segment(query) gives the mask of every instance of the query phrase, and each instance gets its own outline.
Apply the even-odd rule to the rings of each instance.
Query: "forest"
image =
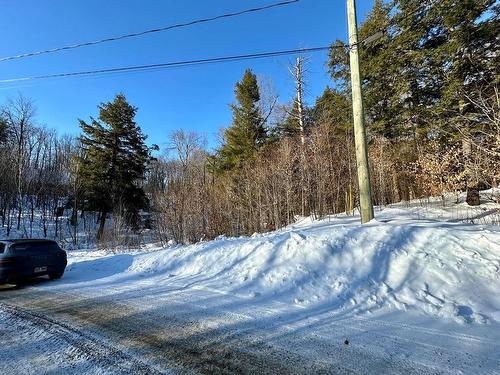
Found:
[[[214,149],[208,148],[204,135],[179,129],[170,133],[165,150],[150,144],[134,117],[139,110],[120,93],[111,101],[98,104],[99,118],[79,119],[81,134],[77,136],[59,135],[52,129],[38,124],[34,102],[20,94],[0,105],[0,220],[6,236],[19,235],[27,237],[39,234],[77,245],[82,241],[94,240],[103,245],[136,245],[146,235],[160,242],[192,243],[222,236],[239,236],[278,229],[292,223],[300,216],[323,217],[330,214],[355,211],[358,205],[349,72],[349,46],[339,40],[332,42],[326,65],[332,80],[312,105],[304,101],[304,88],[307,84],[307,57],[299,56],[289,70],[296,87],[296,96],[283,101],[256,72],[248,68],[234,87],[235,99],[229,108],[233,122],[220,132],[219,145]],[[427,7],[414,0],[398,0],[390,3],[378,0],[360,27],[360,56],[374,205],[382,205],[422,197],[439,196],[447,192],[471,192],[468,202],[475,205],[473,191],[497,187],[500,180],[500,106],[499,80],[500,4],[493,0],[465,0],[432,2]]]

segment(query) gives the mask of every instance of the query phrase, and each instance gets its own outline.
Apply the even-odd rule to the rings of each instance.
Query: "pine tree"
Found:
[[[276,124],[276,128],[275,130],[279,138],[288,137],[294,137],[300,135],[300,128],[298,105],[299,105],[297,100],[294,100],[293,105],[287,105],[286,107],[287,115],[283,121]],[[313,121],[312,112],[311,108],[307,107],[302,107],[302,113],[304,125],[304,131],[306,134],[311,125],[312,126]]]
[[[405,166],[416,162],[426,150],[425,145],[431,141],[437,141],[441,148],[464,148],[464,153],[457,155],[456,163],[471,166],[470,170],[477,171],[474,152],[469,150],[471,144],[480,145],[491,157],[494,144],[495,135],[494,126],[484,116],[486,98],[496,98],[495,90],[499,82],[498,76],[499,23],[500,7],[497,1],[445,0],[438,1],[398,0],[391,2],[376,0],[373,9],[361,26],[359,32],[361,41],[383,29],[383,37],[369,43],[360,43],[361,72],[368,131],[371,136],[380,136],[390,141],[400,175],[406,175]],[[347,48],[341,48],[341,42],[337,41],[331,50],[329,60],[330,73],[342,93],[350,93],[349,54]],[[467,186],[475,185],[476,177],[467,176]],[[493,184],[492,178],[486,178],[487,183]]]
[[[299,104],[297,100],[294,100],[293,104],[288,112],[288,114],[284,122],[278,125],[278,131],[281,137],[293,137],[297,136],[300,132],[299,112],[298,108]]]
[[[439,13],[442,25],[447,37],[447,42],[440,51],[442,65],[447,67],[444,79],[443,99],[440,104],[443,111],[448,113],[451,106],[457,112],[465,110],[465,104],[463,99],[465,94],[471,95],[477,88],[497,84],[499,80],[498,71],[498,53],[500,46],[498,36],[500,32],[500,4],[494,0],[474,1],[467,1],[463,0],[454,6],[448,1],[433,10]]]
[[[498,34],[499,26],[498,17],[487,15],[490,11],[494,12],[494,0],[477,1],[463,0],[456,1],[444,0],[427,5],[418,0],[398,0],[396,4],[398,12],[394,19],[395,29],[392,47],[395,51],[393,65],[397,66],[396,73],[400,84],[393,97],[401,101],[399,112],[403,114],[400,121],[406,121],[415,128],[419,137],[428,137],[431,131],[433,137],[439,136],[442,140],[449,139],[454,131],[450,126],[455,116],[463,110],[465,96],[473,87],[482,82],[493,82],[498,74],[498,63],[494,63],[498,56]]]
[[[258,149],[266,143],[266,131],[264,127],[264,122],[261,116],[257,105],[260,99],[260,95],[256,76],[252,71],[247,69],[241,81],[236,84],[235,93],[238,105],[230,105],[233,113],[233,121],[231,126],[225,131],[224,138],[224,143],[218,152],[216,157],[219,170],[230,170],[241,167],[244,162],[254,157]]]
[[[350,102],[345,93],[342,93],[337,90],[327,87],[321,96],[317,98],[313,111],[313,118],[316,123],[327,122],[333,129],[333,133],[344,139],[346,133],[351,132],[351,115],[352,111]]]
[[[83,156],[79,159],[81,176],[86,194],[87,209],[99,211],[99,229],[97,234],[98,240],[103,238],[105,223],[107,214],[119,209],[125,213],[125,217],[132,226],[137,224],[139,209],[144,208],[146,204],[146,197],[140,183],[144,178],[149,157],[149,151],[145,144],[146,137],[134,120],[137,109],[131,106],[123,95],[119,94],[112,102],[104,103],[99,106],[99,120],[92,119],[89,124],[80,119],[80,124],[83,134],[80,138]]]
[[[429,134],[449,137],[451,118],[463,108],[464,94],[480,82],[494,82],[498,74],[498,31],[500,27],[498,17],[499,7],[494,0],[476,1],[469,0],[429,2],[418,0],[399,0],[388,3],[376,0],[373,8],[360,28],[359,33],[362,40],[382,30],[384,34],[382,38],[360,46],[360,55],[365,107],[370,132],[396,141],[412,139],[416,141],[427,138]],[[349,49],[338,48],[342,44],[338,40],[332,47],[329,60],[330,73],[342,91],[349,92]]]
[[[394,106],[397,106],[397,70],[399,66],[395,57],[391,31],[387,30],[392,20],[390,16],[391,6],[380,0],[376,0],[372,9],[359,29],[359,40],[362,40],[381,31],[388,31],[382,37],[368,44],[360,45],[360,58],[363,83],[363,95],[368,123],[370,132],[392,138],[401,134],[398,120],[395,116]],[[339,40],[330,49],[329,65],[331,77],[336,81],[339,93],[348,98],[350,97],[350,82],[349,49],[340,47],[344,44]]]

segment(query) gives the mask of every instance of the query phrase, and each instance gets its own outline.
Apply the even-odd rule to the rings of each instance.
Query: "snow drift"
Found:
[[[86,275],[88,281],[79,281],[90,287],[93,283],[141,282],[145,280],[156,285],[182,284],[187,288],[199,288],[253,300],[256,305],[318,309],[349,316],[362,316],[391,311],[408,311],[427,316],[450,319],[462,324],[479,324],[500,323],[500,227],[492,225],[476,225],[459,222],[422,219],[421,207],[405,208],[400,205],[376,212],[377,219],[364,226],[359,225],[359,217],[342,215],[318,221],[305,219],[280,231],[239,238],[223,238],[193,245],[151,250],[146,253],[136,253],[131,256],[117,255],[83,258],[75,252],[71,258],[67,276]],[[436,209],[432,212],[444,215],[446,210]],[[94,280],[89,279],[90,268]]]

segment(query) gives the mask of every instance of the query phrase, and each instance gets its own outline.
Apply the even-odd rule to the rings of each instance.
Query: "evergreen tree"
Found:
[[[498,67],[498,52],[500,48],[500,41],[498,37],[500,30],[500,4],[494,0],[485,0],[483,1],[461,1],[459,6],[453,6],[448,1],[435,10],[441,16],[443,27],[446,31],[447,41],[441,52],[442,65],[446,67],[446,73],[444,80],[443,99],[440,104],[444,112],[451,107],[457,112],[466,110],[463,98],[465,94],[470,95],[479,87],[492,86],[499,83]]]
[[[342,137],[343,138],[347,132],[351,132],[351,117],[352,110],[350,102],[345,93],[340,92],[334,89],[327,87],[321,96],[317,98],[313,111],[313,118],[316,123],[327,122],[333,129],[333,133]]]
[[[256,75],[249,69],[245,71],[241,81],[236,84],[235,93],[238,105],[230,105],[233,113],[233,121],[231,126],[225,131],[224,138],[224,143],[218,152],[216,157],[219,170],[231,170],[242,166],[244,162],[252,158],[260,147],[266,143],[266,131],[264,127],[264,121],[261,116],[257,105],[260,99],[259,89]]]
[[[438,137],[443,141],[450,140],[455,130],[450,125],[461,111],[468,88],[482,82],[493,82],[498,72],[498,64],[494,62],[498,54],[498,18],[487,16],[495,1],[445,0],[427,5],[418,0],[398,0],[396,6],[398,11],[394,19],[394,34],[392,45],[394,59],[390,65],[395,66],[394,75],[395,81],[399,83],[393,95],[393,101],[400,104],[396,111],[399,123],[408,123],[418,138]]]
[[[137,109],[131,106],[123,95],[119,94],[112,102],[104,103],[99,106],[99,120],[92,119],[89,124],[80,119],[80,124],[83,134],[80,138],[83,154],[79,161],[81,165],[80,171],[86,195],[87,209],[94,210],[100,212],[99,221],[98,239],[102,239],[107,214],[119,210],[124,214],[130,225],[137,225],[138,211],[146,206],[146,198],[140,183],[144,178],[149,157],[149,151],[145,144],[146,137],[134,120]]]
[[[278,131],[282,137],[294,137],[300,133],[299,110],[298,108],[299,104],[297,100],[294,100],[292,107],[291,105],[291,110],[287,111],[288,115],[283,123],[278,124]]]
[[[394,106],[398,104],[396,99],[397,83],[397,70],[399,65],[395,64],[392,30],[388,30],[383,37],[366,45],[360,45],[360,67],[362,72],[363,94],[367,118],[370,131],[391,138],[402,133],[398,128],[399,123],[394,115]],[[332,77],[336,82],[340,93],[350,101],[350,81],[349,50],[341,47],[343,42],[337,41],[330,51],[329,66]],[[382,30],[387,30],[392,21],[390,17],[391,6],[380,0],[376,0],[372,10],[359,29],[359,40],[362,40]]]
[[[451,118],[462,110],[465,93],[470,92],[470,87],[482,82],[494,82],[498,74],[498,37],[499,24],[498,17],[499,7],[494,0],[477,1],[465,0],[443,0],[439,2],[423,2],[419,0],[399,0],[389,3],[376,0],[373,8],[359,29],[360,41],[384,29],[384,37],[359,47],[365,106],[370,131],[396,141],[412,139],[417,140],[440,135],[449,137]],[[343,91],[349,92],[349,49],[337,48],[342,44],[338,40],[330,51],[329,66],[332,77]]]
[[[287,137],[294,137],[300,134],[299,109],[298,110],[299,102],[295,99],[292,106],[289,105],[285,106],[292,109],[287,109],[287,115],[283,122],[277,124],[276,131],[280,138]],[[310,108],[305,106],[302,109],[302,113],[304,124],[304,130],[307,134],[308,129],[312,124],[313,120]]]

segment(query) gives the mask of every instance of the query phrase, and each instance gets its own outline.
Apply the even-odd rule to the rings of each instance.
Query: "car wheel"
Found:
[[[61,271],[59,272],[51,273],[49,274],[49,278],[52,280],[59,279],[63,276],[64,272],[65,271]]]

